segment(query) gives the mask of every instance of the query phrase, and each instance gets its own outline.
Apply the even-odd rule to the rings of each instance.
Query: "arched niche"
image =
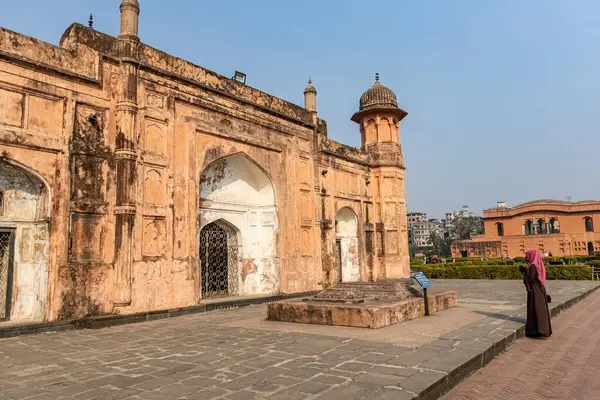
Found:
[[[594,230],[593,219],[590,217],[584,217],[585,232],[594,232]]]
[[[523,226],[523,234],[526,235],[530,235],[534,234],[534,225],[532,220],[525,220]]]
[[[0,320],[24,321],[28,320],[41,321],[44,317],[48,280],[48,259],[49,237],[48,221],[49,217],[49,192],[48,185],[37,174],[17,164],[7,160],[0,160]]]
[[[279,292],[279,258],[277,254],[275,235],[278,225],[276,209],[276,191],[271,179],[258,164],[243,153],[237,153],[216,160],[206,167],[200,177],[200,219],[199,234],[206,225],[216,221],[227,224],[237,231],[238,237],[238,255],[240,262],[237,274],[238,283],[237,296]],[[234,295],[230,293],[222,295]]]
[[[497,236],[502,237],[500,236],[504,236],[504,224],[500,222],[499,222],[497,223],[496,224],[497,232]]]
[[[549,220],[549,233],[552,234],[556,234],[560,233],[560,223],[558,219],[559,218],[554,217]]]
[[[359,250],[358,229],[358,219],[354,211],[348,207],[344,207],[337,212],[335,222],[336,243],[335,250],[336,263],[338,274],[338,281],[345,282],[352,282],[360,280]]]

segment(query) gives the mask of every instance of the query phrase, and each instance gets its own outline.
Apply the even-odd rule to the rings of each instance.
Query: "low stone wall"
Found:
[[[376,329],[425,316],[424,298],[410,298],[397,302],[379,302],[356,304],[325,303],[313,301],[281,301],[268,304],[267,311],[267,319],[273,321],[328,325],[345,326]],[[457,292],[444,292],[428,295],[429,308],[430,314],[454,307],[458,304]]]

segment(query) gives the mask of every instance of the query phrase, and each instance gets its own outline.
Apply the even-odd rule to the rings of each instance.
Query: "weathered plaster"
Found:
[[[200,229],[212,222],[219,220],[225,220],[239,232],[240,256],[238,295],[247,295],[267,293],[277,293],[279,289],[279,261],[276,255],[276,245],[275,234],[277,230],[277,219],[274,188],[270,178],[244,154],[239,153],[216,160],[205,169],[200,178]]]
[[[13,303],[10,319],[15,321],[24,320],[43,320],[48,278],[48,225],[46,220],[47,206],[47,192],[45,184],[37,177],[18,166],[0,159],[0,191],[3,201],[0,205],[0,226],[15,227],[15,242],[13,270]]]
[[[342,282],[350,282],[359,281],[361,277],[360,271],[359,258],[358,222],[356,214],[349,207],[344,207],[336,214],[336,239],[340,241],[341,251]]]
[[[52,320],[110,313],[129,313],[192,305],[200,300],[199,230],[211,221],[224,220],[239,233],[239,295],[316,290],[336,283],[332,270],[336,233],[332,226],[338,211],[349,206],[355,215],[356,229],[352,235],[341,237],[346,258],[346,280],[369,280],[384,276],[406,276],[408,271],[403,160],[397,135],[398,120],[383,126],[379,141],[355,149],[327,139],[327,124],[317,113],[149,47],[138,40],[136,14],[130,10],[121,23],[128,30],[117,38],[76,24],[68,28],[57,47],[8,30],[0,30],[0,107],[0,155],[21,165],[45,186],[36,202],[34,218],[2,222],[17,228],[15,254],[25,254],[14,280],[13,317]],[[28,216],[33,212],[35,193],[26,191],[23,198],[7,205]],[[377,116],[362,112],[367,121]],[[48,204],[42,213],[37,204]]]

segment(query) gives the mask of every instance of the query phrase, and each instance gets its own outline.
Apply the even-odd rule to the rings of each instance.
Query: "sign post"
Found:
[[[429,311],[428,296],[427,289],[433,286],[432,285],[432,284],[424,274],[423,272],[416,272],[412,274],[412,276],[419,284],[422,288],[423,290],[424,298],[425,316],[429,316]]]

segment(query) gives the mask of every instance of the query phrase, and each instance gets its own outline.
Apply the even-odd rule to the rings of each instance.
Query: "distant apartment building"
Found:
[[[414,224],[427,221],[427,215],[426,213],[416,212],[408,212],[407,215],[408,228],[410,229]]]
[[[468,205],[463,205],[461,209],[454,211],[445,213],[445,217],[442,221],[445,236],[443,237],[449,238],[454,230],[455,224],[456,221],[461,218],[471,217],[475,217],[476,215],[469,211]],[[452,239],[457,239],[456,237],[452,237]]]
[[[442,223],[436,219],[428,219],[426,213],[413,212],[407,214],[408,224],[408,228],[409,244],[421,247],[426,247],[433,246],[430,239],[432,233],[435,232],[443,238],[444,230]]]

